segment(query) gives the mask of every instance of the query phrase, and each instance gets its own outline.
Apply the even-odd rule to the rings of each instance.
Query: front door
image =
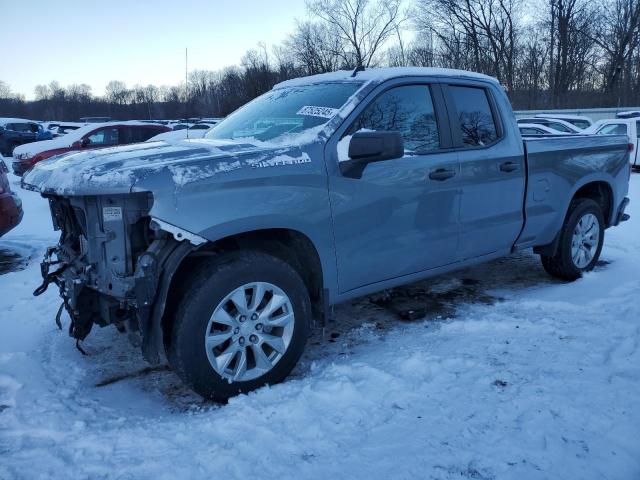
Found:
[[[367,165],[360,178],[351,178],[336,172],[329,175],[329,187],[334,226],[339,287],[341,293],[379,282],[419,272],[455,262],[458,239],[458,217],[460,197],[460,172],[457,153],[443,149],[443,143],[450,141],[448,125],[443,125],[435,105],[444,105],[439,88],[424,84],[397,85],[381,92],[355,116],[327,147],[328,163],[346,159],[350,135],[361,130],[376,130],[399,131],[404,138],[405,154],[402,158],[377,162]]]

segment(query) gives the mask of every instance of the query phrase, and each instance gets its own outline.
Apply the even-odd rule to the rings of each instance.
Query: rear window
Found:
[[[18,132],[31,132],[33,131],[29,123],[11,123],[6,126],[7,130],[10,130]],[[34,130],[37,131],[37,128]]]
[[[481,147],[495,142],[498,138],[498,133],[495,121],[486,90],[482,88],[461,86],[451,86],[450,88],[456,107],[458,114],[458,119],[463,143],[465,148]]]
[[[585,129],[589,127],[591,125],[588,121],[584,120],[580,120],[574,119],[568,121],[571,123],[575,126],[581,129]]]
[[[628,134],[627,129],[627,124],[611,124],[603,126],[600,130],[596,133],[600,135],[613,134],[624,134],[624,135]]]
[[[163,129],[148,127],[144,127],[128,127],[120,128],[120,144],[140,143],[145,141],[160,133],[162,133]]]

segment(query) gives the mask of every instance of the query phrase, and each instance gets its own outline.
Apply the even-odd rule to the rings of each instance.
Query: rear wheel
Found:
[[[224,400],[236,394],[253,390],[267,384],[274,384],[283,380],[293,369],[304,349],[311,318],[310,300],[304,283],[296,271],[282,260],[260,252],[233,252],[208,259],[198,266],[183,289],[184,294],[175,312],[168,355],[171,365],[184,382],[205,398]]]
[[[599,259],[604,239],[604,218],[600,206],[592,199],[581,198],[572,200],[567,217],[560,232],[560,237],[555,255],[551,256],[541,255],[542,264],[546,271],[553,276],[567,280],[574,280],[581,277],[582,273],[593,269]]]

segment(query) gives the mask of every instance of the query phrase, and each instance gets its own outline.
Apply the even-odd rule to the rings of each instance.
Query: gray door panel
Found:
[[[457,145],[461,170],[461,184],[462,193],[460,215],[460,237],[458,259],[463,260],[511,249],[523,226],[523,206],[526,177],[526,169],[523,144],[513,122],[507,125],[500,116],[494,92],[485,86],[468,82],[444,87],[450,119],[453,142]]]
[[[455,262],[458,243],[458,214],[460,207],[460,177],[456,152],[384,161],[368,165],[361,179],[330,177],[330,198],[333,212],[339,285],[342,292],[373,283],[433,268]],[[451,179],[440,181],[430,179],[428,174],[440,168],[453,169],[457,174]]]
[[[458,243],[458,217],[460,209],[460,170],[457,153],[446,149],[451,143],[448,123],[443,115],[444,102],[438,86],[429,87],[425,82],[413,83],[407,83],[380,87],[350,118],[327,146],[326,152],[329,169],[329,188],[334,227],[339,288],[341,293],[371,284],[449,264],[455,262]],[[403,158],[370,163],[364,170],[361,178],[350,178],[339,173],[338,165],[337,139],[345,139],[362,128],[372,130],[391,130],[401,132],[405,143],[405,154]],[[342,152],[348,149],[343,145]]]

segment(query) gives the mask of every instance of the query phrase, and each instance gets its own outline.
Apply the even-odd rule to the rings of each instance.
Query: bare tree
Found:
[[[441,48],[441,55],[451,67],[466,68],[487,73],[496,77],[507,86],[508,91],[513,91],[515,80],[515,69],[518,44],[516,19],[521,13],[520,3],[516,0],[418,0],[415,21],[422,32],[436,35]]]
[[[640,42],[640,0],[607,0],[603,7],[603,11],[598,26],[592,39],[602,49],[603,55],[602,64],[603,88],[606,93],[612,93],[620,83],[623,76],[631,81],[631,69],[633,55],[638,50]]]
[[[333,34],[343,42],[345,50],[341,53],[345,65],[352,68],[358,66],[368,67],[376,64],[377,55],[386,42],[394,33],[397,25],[405,20],[401,12],[401,0],[308,0],[307,5],[309,12],[314,15],[328,26]]]
[[[584,83],[590,65],[594,63],[593,59],[595,43],[593,39],[594,20],[597,16],[593,5],[587,0],[549,0],[548,21],[551,47],[550,52],[550,88],[552,99],[552,106],[558,106],[563,96],[572,89],[580,88]]]
[[[333,34],[331,27],[323,22],[306,21],[297,23],[294,31],[285,42],[284,46],[289,53],[294,62],[298,64],[303,68],[305,73],[309,75],[334,71],[342,67],[347,55],[344,48],[344,43],[340,37]]]

